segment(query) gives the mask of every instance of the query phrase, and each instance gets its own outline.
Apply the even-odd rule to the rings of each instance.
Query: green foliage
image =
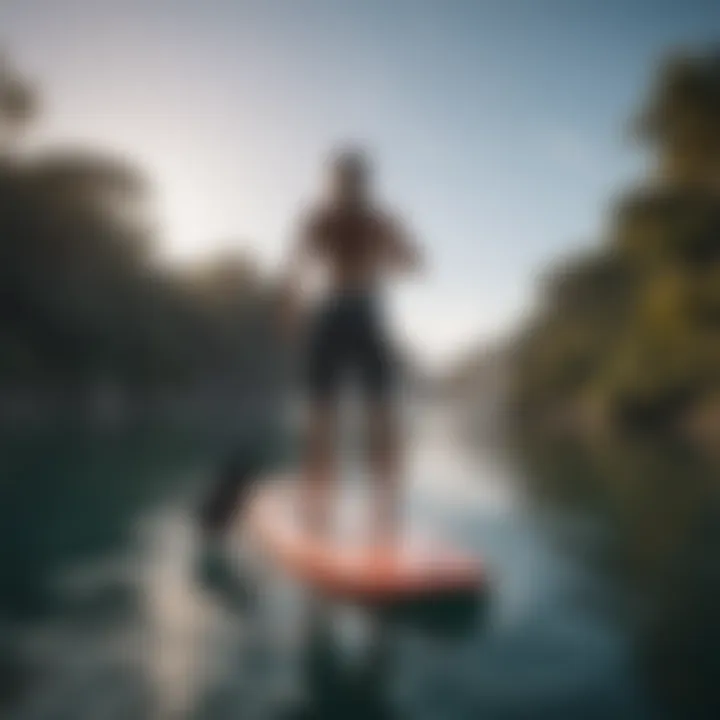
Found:
[[[160,267],[154,260],[152,224],[146,214],[148,184],[142,172],[126,161],[87,149],[64,149],[30,157],[13,151],[0,162],[0,387],[20,383],[58,388],[80,388],[100,382],[127,388],[194,386],[227,380],[251,385],[258,379],[252,368],[267,368],[275,339],[268,334],[269,287],[246,257],[223,257],[185,271]],[[31,119],[30,95],[23,101],[18,82],[5,79],[0,65],[0,125]]]
[[[662,71],[642,127],[656,148],[662,173],[643,189],[631,193],[618,206],[615,221],[601,250],[564,263],[546,278],[542,307],[520,336],[514,398],[521,418],[531,424],[543,420],[562,409],[574,408],[576,417],[591,408],[611,423],[635,427],[676,427],[698,401],[720,388],[720,165],[716,151],[720,144],[720,64],[715,56],[671,61]]]

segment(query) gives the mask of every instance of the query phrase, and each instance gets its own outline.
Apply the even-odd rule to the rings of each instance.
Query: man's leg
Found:
[[[308,437],[303,482],[302,510],[305,524],[314,532],[326,533],[331,525],[332,494],[335,483],[335,466],[334,431],[336,423],[336,407],[333,401],[314,402],[310,412]]]
[[[398,429],[394,411],[390,404],[384,401],[376,401],[371,407],[369,412],[371,468],[375,485],[374,491],[373,538],[380,544],[392,540],[399,535],[401,488],[400,446]]]

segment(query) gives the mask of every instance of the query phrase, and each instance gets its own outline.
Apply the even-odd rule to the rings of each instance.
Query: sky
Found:
[[[437,365],[508,332],[533,305],[538,274],[559,258],[600,242],[609,222],[612,200],[647,173],[648,156],[629,139],[627,124],[646,96],[658,59],[677,46],[701,47],[720,38],[720,2],[701,0],[234,0],[0,0],[0,42],[21,72],[39,85],[44,111],[29,141],[36,147],[80,144],[130,157],[150,177],[160,236],[159,252],[166,262],[190,262],[221,250],[248,250],[272,271],[290,242],[295,218],[320,188],[323,161],[332,147],[347,140],[360,140],[374,155],[382,195],[407,221],[427,254],[427,273],[406,283],[390,295],[391,319],[406,344],[425,362]]]

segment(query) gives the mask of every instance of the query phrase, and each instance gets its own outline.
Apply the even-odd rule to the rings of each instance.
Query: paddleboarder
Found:
[[[374,176],[370,159],[362,149],[347,147],[333,153],[327,165],[328,179],[326,196],[305,212],[300,221],[289,259],[286,277],[291,317],[296,317],[303,283],[313,268],[320,268],[324,276],[324,290],[313,302],[303,344],[303,381],[309,404],[309,420],[303,472],[303,511],[309,526],[323,532],[328,526],[336,477],[338,395],[346,380],[355,380],[367,407],[371,469],[375,484],[374,534],[386,539],[395,533],[398,515],[401,451],[394,395],[398,370],[381,300],[383,286],[399,274],[420,268],[420,252],[400,218],[386,209],[374,193]]]

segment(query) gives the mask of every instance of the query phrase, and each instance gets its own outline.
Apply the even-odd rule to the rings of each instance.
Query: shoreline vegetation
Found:
[[[171,423],[178,414],[193,422],[224,422],[279,402],[278,390],[287,374],[289,349],[273,328],[281,297],[273,283],[259,271],[252,257],[242,252],[221,254],[186,268],[159,264],[156,253],[156,233],[151,207],[151,185],[143,171],[128,160],[88,147],[56,147],[30,152],[24,144],[40,111],[40,95],[6,62],[0,62],[0,422],[6,425],[85,420],[90,424],[111,425],[151,418]]]
[[[501,351],[507,380],[507,419],[512,434],[542,440],[566,438],[589,442],[620,437],[671,438],[714,449],[720,439],[720,52],[674,55],[660,67],[646,104],[633,124],[634,135],[650,149],[655,167],[644,181],[621,197],[600,243],[595,248],[555,264],[542,280],[536,310]],[[487,372],[489,354],[476,356],[476,370],[468,372],[472,359],[463,366],[464,375],[479,377],[485,372],[496,383],[494,372]]]

